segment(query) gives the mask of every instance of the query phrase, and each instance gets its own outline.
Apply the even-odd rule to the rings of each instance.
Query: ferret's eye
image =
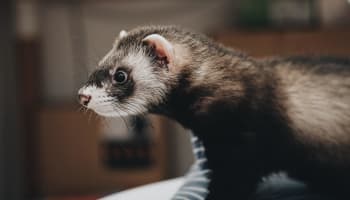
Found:
[[[115,73],[113,78],[114,80],[117,84],[122,84],[126,83],[128,79],[128,75],[125,71],[121,70],[120,70],[116,72]]]

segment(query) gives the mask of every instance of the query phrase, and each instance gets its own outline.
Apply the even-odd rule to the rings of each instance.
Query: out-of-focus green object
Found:
[[[248,27],[261,27],[268,26],[269,24],[269,15],[268,10],[269,4],[269,0],[244,0],[239,4],[238,17],[238,26],[250,28]]]
[[[280,28],[290,28],[313,27],[318,25],[319,19],[318,6],[316,5],[320,2],[317,0],[244,0],[239,3],[237,8],[238,20],[236,24],[241,27],[248,28],[263,28],[267,27]]]

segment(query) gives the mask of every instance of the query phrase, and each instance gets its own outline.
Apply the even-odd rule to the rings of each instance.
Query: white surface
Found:
[[[132,189],[124,191],[114,194],[108,196],[100,199],[101,200],[170,200],[181,186],[182,186],[185,180],[185,178],[181,177],[177,178],[150,184]]]

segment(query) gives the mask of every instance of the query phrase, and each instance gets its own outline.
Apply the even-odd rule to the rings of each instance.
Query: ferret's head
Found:
[[[184,55],[185,50],[171,38],[172,32],[177,31],[177,28],[165,27],[145,27],[133,30],[129,32],[121,31],[111,50],[107,54],[99,63],[98,69],[91,74],[88,81],[78,92],[79,100],[82,105],[93,110],[98,114],[105,116],[116,116],[135,115],[148,112],[151,107],[162,104],[171,89],[176,82],[176,78],[181,65],[184,65],[185,56]]]

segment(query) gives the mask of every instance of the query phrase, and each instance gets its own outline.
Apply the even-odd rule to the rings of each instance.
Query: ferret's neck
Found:
[[[159,111],[162,114],[174,119],[179,122],[184,126],[194,130],[196,126],[206,128],[212,126],[224,126],[234,121],[243,126],[248,120],[252,120],[261,117],[257,115],[259,109],[265,110],[272,109],[275,92],[273,85],[275,85],[274,80],[270,73],[255,60],[251,58],[243,56],[238,56],[227,52],[220,55],[209,55],[201,61],[197,60],[183,70],[179,77],[179,84],[170,93],[166,101]],[[222,51],[217,52],[222,53]]]

